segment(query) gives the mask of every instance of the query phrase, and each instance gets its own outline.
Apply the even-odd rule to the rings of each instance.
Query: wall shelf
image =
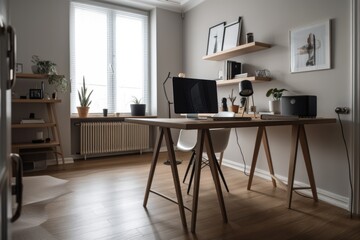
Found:
[[[55,127],[56,125],[56,123],[27,123],[25,124],[11,124],[12,128],[42,128]]]
[[[251,76],[253,77],[248,77],[232,79],[228,80],[216,80],[217,86],[223,86],[237,84],[244,80],[248,80],[252,82],[267,82],[271,80],[271,78],[263,77],[259,77]]]
[[[62,101],[59,99],[12,99],[12,103],[59,103]]]
[[[232,58],[238,56],[258,51],[267,49],[271,47],[271,45],[266,43],[258,42],[253,42],[246,44],[240,45],[236,47],[210,55],[204,56],[202,60],[220,61]]]
[[[16,73],[16,77],[18,78],[25,79],[44,79],[48,78],[48,75],[44,74],[40,74],[26,73]]]

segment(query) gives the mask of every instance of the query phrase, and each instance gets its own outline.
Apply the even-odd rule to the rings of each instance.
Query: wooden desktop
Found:
[[[294,176],[299,142],[302,149],[307,172],[314,201],[318,200],[315,182],[312,167],[308,143],[304,126],[308,124],[325,124],[336,123],[336,118],[304,118],[288,120],[266,120],[254,119],[250,121],[224,121],[202,120],[194,120],[183,118],[155,118],[151,119],[139,118],[129,118],[124,120],[133,123],[155,126],[159,127],[160,133],[159,133],[155,144],[149,176],[145,193],[143,206],[146,207],[150,191],[154,193],[178,204],[181,219],[184,228],[187,228],[184,209],[191,210],[184,206],[176,162],[174,148],[170,128],[181,129],[197,129],[198,133],[196,150],[195,173],[193,196],[191,226],[191,232],[195,233],[196,224],[201,166],[201,162],[204,145],[205,144],[209,158],[211,172],[213,177],[223,221],[227,223],[227,215],[217,170],[215,165],[216,158],[213,149],[209,129],[212,128],[233,128],[258,127],[253,156],[247,188],[250,190],[261,143],[263,143],[269,167],[269,170],[273,180],[273,185],[276,186],[275,176],[266,131],[266,127],[287,125],[292,126],[291,147],[289,165],[287,192],[287,207],[291,207],[292,194],[294,190]],[[166,141],[177,199],[177,202],[151,189],[152,182],[162,141],[164,136]]]

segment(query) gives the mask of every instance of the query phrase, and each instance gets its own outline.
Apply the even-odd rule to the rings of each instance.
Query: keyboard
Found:
[[[214,121],[249,121],[253,119],[250,117],[219,117],[213,116],[215,117],[208,117],[208,119],[212,119]]]

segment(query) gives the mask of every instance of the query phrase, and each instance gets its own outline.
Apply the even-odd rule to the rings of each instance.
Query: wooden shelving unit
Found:
[[[216,80],[217,86],[223,86],[237,84],[244,80],[248,80],[254,82],[267,82],[271,80],[271,78],[263,77],[259,77],[251,76],[253,77],[248,77],[232,79],[228,80]]]
[[[270,44],[259,42],[253,42],[251,43],[245,44],[223,51],[210,55],[204,56],[202,60],[220,61],[232,58],[238,56],[246,54],[263,50],[270,48],[271,46]]]
[[[45,74],[40,74],[24,73],[16,73],[16,77],[22,79],[45,79],[49,76]]]
[[[26,123],[22,124],[18,123],[14,123],[11,125],[12,129],[34,129],[39,128],[50,129],[51,131],[52,138],[50,142],[36,143],[29,142],[17,143],[12,143],[12,152],[19,153],[21,149],[50,149],[54,153],[57,159],[57,154],[61,156],[63,162],[64,164],[64,159],[63,152],[61,144],[59,127],[58,129],[56,112],[54,106],[54,104],[62,103],[60,99],[12,99],[12,104],[42,104],[46,105],[48,118],[46,123]],[[39,74],[21,73],[17,74],[17,78],[22,79],[46,79],[49,75]]]

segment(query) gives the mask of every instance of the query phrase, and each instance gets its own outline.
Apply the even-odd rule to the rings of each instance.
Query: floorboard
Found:
[[[248,177],[241,172],[227,167],[222,167],[230,192],[223,191],[229,222],[223,223],[209,167],[203,168],[201,176],[197,228],[195,235],[188,230],[183,230],[178,210],[176,205],[151,193],[146,209],[142,205],[151,159],[151,153],[140,154],[83,160],[79,160],[72,164],[61,166],[50,166],[44,171],[26,173],[26,175],[49,175],[59,178],[69,180],[68,186],[71,192],[58,198],[47,205],[46,210],[49,219],[39,227],[27,230],[27,240],[40,239],[39,235],[43,234],[48,239],[75,240],[104,239],[139,239],[143,240],[160,239],[173,240],[192,239],[313,239],[360,239],[360,222],[358,218],[350,219],[347,211],[322,202],[315,203],[310,199],[294,195],[292,209],[286,209],[286,193],[284,189],[273,187],[271,181],[255,177],[251,192],[246,189]],[[154,179],[153,188],[176,199],[172,180],[170,167],[162,163],[167,157],[166,153],[161,153]],[[184,175],[190,154],[184,153],[176,153],[178,158],[185,160],[178,167],[181,180]],[[192,207],[192,196],[186,194],[188,183],[181,183],[185,206]],[[191,220],[191,212],[185,211],[189,230]]]

